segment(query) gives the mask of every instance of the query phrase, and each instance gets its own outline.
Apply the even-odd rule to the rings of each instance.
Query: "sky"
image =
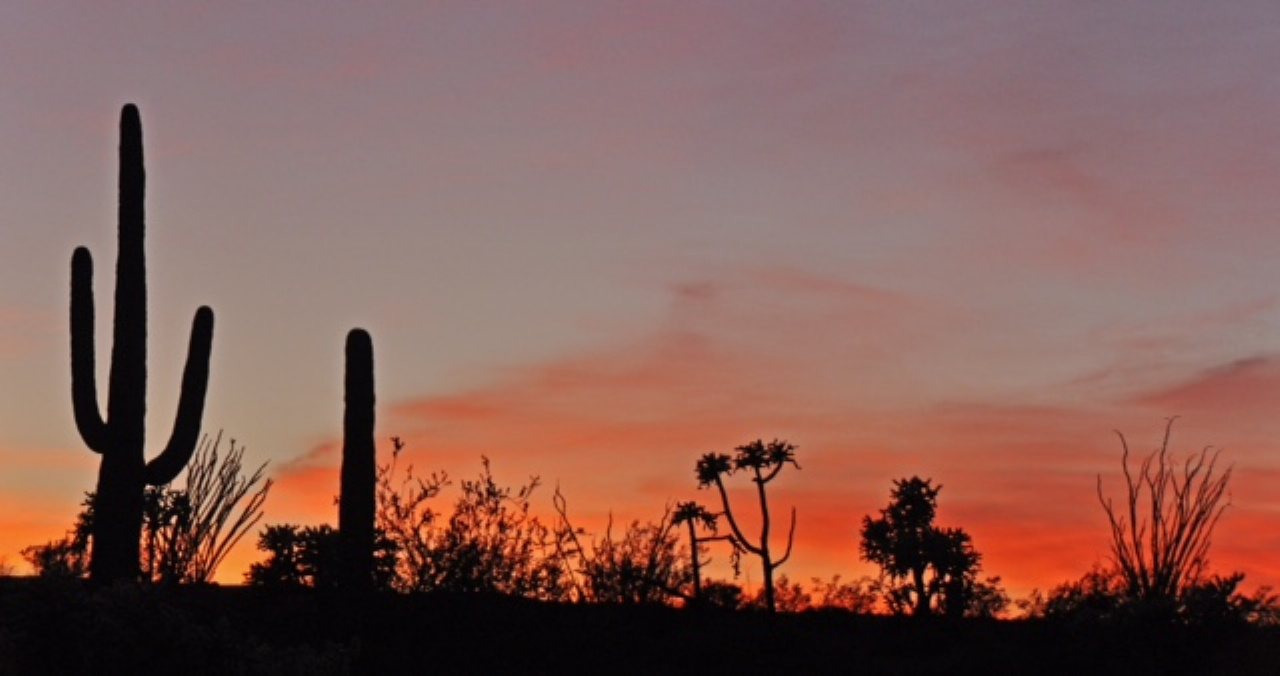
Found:
[[[780,570],[794,580],[875,574],[858,556],[859,522],[887,504],[893,480],[918,475],[942,485],[937,524],[967,529],[985,565],[1015,596],[1076,578],[1108,556],[1108,530],[1096,490],[1121,497],[1119,430],[1138,454],[1155,449],[1171,415],[1179,458],[1212,445],[1232,468],[1231,503],[1213,538],[1212,569],[1247,573],[1245,586],[1280,585],[1280,227],[1280,8],[1269,2],[536,2],[296,2],[216,4],[16,2],[0,5],[0,557],[21,570],[20,548],[61,536],[95,479],[98,458],[80,441],[71,416],[67,318],[71,251],[86,244],[98,260],[99,369],[107,369],[119,109],[129,101],[140,106],[148,171],[149,454],[168,438],[192,313],[206,303],[217,316],[205,428],[235,439],[277,482],[266,505],[266,523],[334,523],[341,435],[345,333],[358,326],[373,334],[382,459],[395,435],[408,443],[401,462],[454,477],[442,510],[487,456],[500,483],[541,479],[533,506],[548,517],[557,485],[574,519],[598,534],[605,521],[657,520],[666,504],[716,496],[696,488],[695,460],[759,438],[795,443],[798,463],[768,487],[775,514],[797,510],[795,556]],[[219,576],[233,583],[258,555],[247,538]],[[734,513],[753,514],[746,478],[736,478]]]

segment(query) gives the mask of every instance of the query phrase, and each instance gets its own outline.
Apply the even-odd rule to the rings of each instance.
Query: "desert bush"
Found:
[[[613,537],[613,523],[611,515],[600,539],[592,538],[584,545],[585,531],[572,526],[567,511],[567,502],[557,488],[554,499],[560,521],[556,530],[557,555],[563,562],[576,599],[587,602],[634,604],[663,604],[683,595],[682,589],[693,581],[692,569],[688,563],[689,556],[680,545],[673,510],[667,507],[657,523],[632,521],[618,538]]]
[[[562,600],[569,597],[569,574],[562,559],[556,555],[555,533],[530,513],[530,499],[540,482],[536,476],[515,489],[497,484],[487,458],[482,458],[483,470],[477,479],[463,481],[450,518],[444,519],[431,505],[450,482],[443,473],[420,479],[409,465],[400,477],[396,466],[403,444],[397,439],[392,462],[378,469],[375,551],[375,586],[409,592],[441,591],[498,593],[547,600]],[[266,560],[253,564],[246,578],[251,585],[330,586],[335,574],[337,534],[327,525],[303,527],[285,524],[269,526],[259,535],[259,549],[268,553]]]
[[[327,589],[338,587],[339,544],[337,531],[327,524],[315,526],[302,526],[287,524],[267,525],[259,535],[258,549],[269,554],[264,561],[252,563],[245,577],[246,583],[256,586],[271,587],[307,587]],[[375,532],[374,569],[374,588],[390,589],[395,582],[397,548],[383,532]]]
[[[704,605],[725,610],[740,610],[750,605],[750,599],[741,586],[735,583],[725,580],[713,580],[704,581],[702,589],[702,600]]]
[[[555,554],[554,532],[529,513],[531,497],[540,484],[537,476],[515,489],[499,485],[494,479],[488,458],[482,458],[483,469],[478,479],[461,481],[461,493],[447,522],[441,527],[432,520],[432,526],[396,543],[404,553],[404,560],[414,562],[405,572],[404,586],[415,591],[491,592],[547,600],[562,600],[568,597],[568,570]]]
[[[849,582],[842,581],[840,575],[835,575],[827,581],[816,577],[811,580],[813,587],[814,607],[840,609],[859,614],[869,614],[873,612],[879,600],[878,583],[874,578],[864,576]]]
[[[1245,577],[1243,573],[1234,573],[1228,576],[1208,575],[1174,598],[1157,597],[1145,598],[1131,594],[1126,575],[1112,568],[1096,565],[1079,579],[1057,585],[1037,604],[1029,604],[1027,615],[1060,621],[1091,622],[1139,621],[1160,624],[1177,624],[1193,626],[1254,625],[1272,626],[1280,622],[1280,599],[1267,587],[1261,587],[1251,594],[1242,593],[1239,588]]]
[[[31,545],[21,550],[20,554],[32,567],[36,575],[46,578],[82,578],[88,576],[89,546],[92,530],[93,506],[93,493],[86,493],[74,525],[62,538],[39,545]]]
[[[230,439],[228,454],[220,457],[221,433],[212,438],[205,437],[188,463],[183,488],[177,489],[166,486],[149,488],[145,497],[142,557],[144,576],[155,582],[190,583],[210,582],[228,553],[262,517],[262,508],[274,482],[264,476],[265,462],[251,474],[246,474],[243,467],[244,447]]]

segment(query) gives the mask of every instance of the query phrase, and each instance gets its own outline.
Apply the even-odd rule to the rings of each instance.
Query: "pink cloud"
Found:
[[[1280,401],[1280,363],[1272,355],[1245,358],[1217,367],[1205,370],[1180,383],[1139,398],[1139,403],[1169,410],[1183,411],[1217,417],[1244,417],[1255,419],[1271,410],[1274,402]]]

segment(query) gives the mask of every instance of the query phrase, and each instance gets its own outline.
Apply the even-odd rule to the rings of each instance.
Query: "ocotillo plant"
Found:
[[[339,506],[339,585],[345,589],[362,590],[370,588],[373,582],[375,528],[375,492],[377,477],[374,434],[375,404],[372,343],[369,334],[361,329],[353,329],[348,333],[346,345],[344,433]]]
[[[73,253],[70,314],[73,407],[77,429],[88,447],[102,456],[94,505],[90,576],[96,583],[138,578],[144,486],[170,483],[188,462],[198,442],[208,380],[213,326],[213,312],[203,305],[195,312],[175,423],[165,449],[148,463],[145,458],[146,365],[146,295],[144,233],[145,172],[143,165],[141,128],[138,109],[130,103],[122,110],[119,167],[118,241],[112,353],[106,419],[102,417],[98,401],[95,365],[95,323],[92,258],[88,248],[80,247]]]
[[[793,543],[795,526],[795,509],[791,513],[791,521],[785,553],[779,558],[774,560],[769,543],[771,521],[765,486],[776,477],[784,465],[789,464],[799,468],[794,458],[795,447],[788,442],[776,440],[765,444],[761,439],[736,448],[734,457],[723,454],[706,454],[697,462],[696,471],[700,488],[716,485],[724,508],[723,513],[731,528],[734,545],[759,557],[762,562],[766,608],[772,613],[776,611],[773,578],[773,571],[789,559]],[[761,534],[758,543],[749,542],[739,527],[730,506],[729,497],[722,477],[740,470],[750,470],[752,482],[756,484],[761,513]]]

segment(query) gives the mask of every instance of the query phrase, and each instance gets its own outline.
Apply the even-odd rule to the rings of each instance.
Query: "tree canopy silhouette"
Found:
[[[930,479],[911,478],[895,480],[890,504],[881,510],[879,518],[864,517],[861,532],[861,557],[878,565],[887,584],[885,599],[893,612],[903,612],[908,609],[917,616],[939,613],[955,617],[970,615],[995,615],[1009,602],[998,586],[998,577],[982,583],[978,578],[981,556],[973,547],[970,535],[960,528],[939,528],[934,525],[937,507],[937,498],[942,486],[933,486]]]

